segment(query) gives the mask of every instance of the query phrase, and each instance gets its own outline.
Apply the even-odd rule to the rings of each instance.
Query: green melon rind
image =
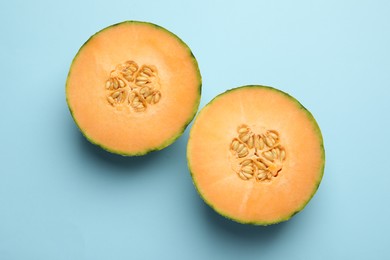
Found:
[[[206,107],[210,105],[216,100],[229,92],[238,91],[245,88],[265,88],[270,90],[275,91],[286,96],[294,102],[300,109],[304,110],[307,115],[309,119],[312,123],[314,128],[317,133],[322,153],[322,165],[320,166],[320,170],[317,182],[310,196],[307,200],[303,202],[301,206],[297,208],[294,212],[287,216],[275,220],[270,222],[254,221],[247,221],[236,218],[223,211],[219,209],[210,202],[205,198],[195,180],[191,165],[190,157],[189,152],[189,142],[191,138],[192,131],[190,131],[188,143],[187,148],[187,162],[189,171],[194,185],[198,193],[205,203],[210,207],[216,212],[226,218],[239,223],[243,224],[247,224],[261,226],[266,226],[283,222],[288,220],[303,210],[315,194],[319,187],[324,174],[325,166],[325,151],[322,133],[318,124],[314,117],[309,110],[304,107],[298,100],[287,93],[275,88],[269,86],[257,85],[246,85],[240,87],[234,88],[226,91],[220,94],[215,97],[202,109],[194,120],[194,124],[196,124],[196,121],[204,109]]]
[[[93,144],[111,153],[118,154],[124,156],[142,156],[154,151],[158,151],[163,149],[175,142],[184,132],[187,127],[191,122],[194,118],[197,112],[200,103],[202,88],[202,79],[198,63],[194,55],[188,45],[180,38],[172,32],[156,24],[148,22],[140,21],[129,20],[125,21],[111,25],[99,31],[94,34],[82,45],[73,59],[70,68],[67,78],[65,87],[66,91],[66,101],[71,115],[75,123],[80,131],[87,140]],[[144,150],[133,153],[129,153],[125,151],[116,150],[106,146],[96,141],[92,138],[81,128],[74,115],[74,113],[70,105],[68,98],[68,80],[70,76],[72,66],[79,54],[91,39],[100,33],[115,26],[121,25],[125,23],[135,23],[148,25],[164,31],[168,33],[178,40],[188,51],[191,57],[197,71],[199,83],[198,89],[199,93],[197,100],[195,102],[192,114],[189,115],[188,120],[184,123],[182,128],[170,138],[166,140],[160,146],[154,147]]]

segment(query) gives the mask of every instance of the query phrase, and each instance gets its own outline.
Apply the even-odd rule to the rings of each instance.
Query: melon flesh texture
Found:
[[[197,111],[200,99],[201,78],[196,60],[187,46],[177,36],[158,26],[149,23],[128,21],[106,28],[93,36],[85,43],[76,56],[70,69],[66,87],[67,101],[73,117],[83,134],[92,142],[109,151],[125,155],[141,155],[153,150],[159,150],[172,143],[182,133]],[[129,60],[135,61],[139,66],[146,65],[152,65],[157,68],[160,81],[162,97],[157,105],[151,106],[144,112],[136,113],[126,108],[117,107],[113,108],[107,102],[107,94],[104,86],[112,70],[118,65]]]
[[[282,92],[272,88],[260,86],[245,86],[227,92],[217,97],[204,108],[197,117],[191,130],[187,151],[188,161],[194,183],[204,200],[219,213],[238,222],[265,225],[285,221],[304,207],[314,194],[318,187],[322,177],[324,168],[324,153],[322,137],[319,127],[312,116],[300,103],[290,96]],[[269,181],[260,182],[252,180],[241,180],[232,169],[229,159],[230,153],[229,147],[232,141],[237,135],[237,127],[242,124],[246,124],[255,130],[270,129],[277,130],[280,134],[280,142],[286,150],[286,157],[282,170],[278,176]]]

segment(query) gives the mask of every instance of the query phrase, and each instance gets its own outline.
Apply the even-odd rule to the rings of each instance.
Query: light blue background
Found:
[[[129,259],[390,259],[390,174],[389,170],[390,120],[390,1],[236,1],[123,1],[0,1],[0,73],[1,77],[0,194],[0,260]],[[295,96],[314,114],[323,132],[327,158],[325,174],[319,190],[305,210],[286,223],[267,227],[246,226],[224,219],[206,206],[195,191],[187,168],[185,152],[189,128],[178,141],[168,148],[141,158],[125,158],[110,154],[88,143],[76,128],[66,105],[64,87],[70,63],[81,45],[98,30],[124,20],[140,20],[153,22],[165,27],[180,36],[191,48],[198,60],[203,78],[202,108],[216,95],[228,89],[245,84],[262,84],[274,86]]]

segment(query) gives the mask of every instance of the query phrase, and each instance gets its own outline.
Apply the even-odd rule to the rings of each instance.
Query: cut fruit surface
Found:
[[[199,193],[206,203],[218,212],[226,217],[242,223],[250,223],[260,225],[272,224],[287,220],[304,208],[316,191],[321,181],[324,172],[325,156],[323,141],[320,129],[312,114],[299,103],[296,99],[285,93],[274,88],[263,86],[244,86],[226,92],[218,96],[203,108],[195,120],[191,130],[187,148],[187,156],[189,168],[195,185]]]
[[[75,121],[81,131],[89,141],[111,152],[129,156],[142,155],[154,150],[160,150],[174,142],[183,132],[195,115],[199,105],[201,92],[201,77],[196,59],[186,44],[175,35],[162,27],[147,22],[127,21],[106,28],[93,35],[79,50],[72,63],[68,76],[66,86],[66,95],[68,106]]]

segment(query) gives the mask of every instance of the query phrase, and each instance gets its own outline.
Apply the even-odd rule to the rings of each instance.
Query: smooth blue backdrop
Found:
[[[0,66],[1,84],[0,105],[0,260],[161,259],[390,259],[390,190],[389,153],[390,115],[390,2],[385,0],[355,1],[178,1],[79,1],[0,1]],[[186,148],[188,129],[178,141],[168,148],[141,158],[125,158],[110,154],[88,143],[77,129],[67,109],[64,88],[69,66],[79,47],[95,32],[109,25],[125,20],[140,20],[153,22],[165,27],[180,36],[191,48],[198,60],[203,78],[202,107],[216,95],[228,89],[245,84],[264,84],[280,88],[299,99],[316,117],[324,135],[327,159],[324,179],[316,195],[305,209],[288,222],[268,227],[245,226],[225,219],[206,206],[195,191],[186,164]]]

